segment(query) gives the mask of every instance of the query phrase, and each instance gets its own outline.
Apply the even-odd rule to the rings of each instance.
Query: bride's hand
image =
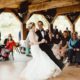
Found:
[[[45,43],[45,39],[43,39],[42,38],[41,43]]]
[[[29,43],[29,45],[33,45],[33,43]]]
[[[46,43],[48,43],[46,39],[45,42]]]

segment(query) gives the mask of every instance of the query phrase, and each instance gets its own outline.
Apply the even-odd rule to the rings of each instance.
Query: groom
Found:
[[[45,39],[45,43],[40,44],[39,46],[41,49],[42,50],[52,59],[55,63],[56,64],[61,68],[59,69],[63,69],[64,65],[64,64],[55,57],[50,47],[47,43],[47,37],[46,33],[43,28],[43,22],[42,21],[38,21],[38,24],[39,30],[36,31],[37,36],[39,37],[38,40],[38,41],[42,41],[40,40]]]

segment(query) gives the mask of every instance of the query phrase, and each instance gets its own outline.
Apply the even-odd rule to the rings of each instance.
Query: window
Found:
[[[68,28],[71,32],[73,31],[72,28],[73,30],[72,25],[71,23],[67,17],[67,16],[60,15],[62,16],[57,16],[53,22],[52,21],[53,25],[53,27],[54,29],[56,25],[59,31],[61,30],[62,32],[66,30],[67,26]]]
[[[30,22],[34,22],[35,23],[37,28],[38,28],[37,23],[38,21],[42,21],[44,25],[44,28],[45,30],[48,29],[49,25],[50,25],[46,18],[42,15],[40,14],[33,14],[26,23],[27,25],[27,27]]]
[[[75,26],[75,31],[78,32],[78,36],[80,36],[80,15],[75,22],[74,24]]]
[[[4,12],[0,14],[0,28],[1,36],[1,40],[4,41],[4,39],[8,37],[8,34],[12,34],[13,38],[15,41],[19,41],[19,32],[21,31],[22,33],[22,24],[14,14],[9,12]]]

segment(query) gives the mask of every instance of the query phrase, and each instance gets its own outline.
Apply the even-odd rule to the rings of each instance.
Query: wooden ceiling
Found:
[[[18,8],[16,9],[20,8],[21,3],[26,1],[26,2],[30,4],[24,6],[29,8],[28,9],[29,13],[35,12],[36,11],[47,10],[53,8],[54,8],[58,9],[59,7],[59,12],[61,7],[62,9],[68,7],[74,6],[78,6],[78,7],[80,11],[80,0],[0,0],[0,9],[6,8],[10,8],[13,9]],[[75,8],[75,10],[76,10],[76,9]]]
[[[49,1],[50,0],[0,0],[0,8],[18,8],[22,2],[26,2],[25,1],[30,3],[33,4],[41,3]],[[27,5],[26,4],[26,6],[27,6]]]
[[[52,1],[48,1],[41,3],[37,3],[36,5],[34,4],[29,5],[29,12],[37,11],[50,9],[53,8],[59,8],[71,6],[78,5],[80,5],[80,1],[76,0],[50,0]],[[80,9],[80,6],[79,7]]]

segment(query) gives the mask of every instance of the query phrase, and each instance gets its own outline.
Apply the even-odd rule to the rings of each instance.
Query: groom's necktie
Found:
[[[42,37],[44,38],[44,32],[45,31],[41,30]]]

